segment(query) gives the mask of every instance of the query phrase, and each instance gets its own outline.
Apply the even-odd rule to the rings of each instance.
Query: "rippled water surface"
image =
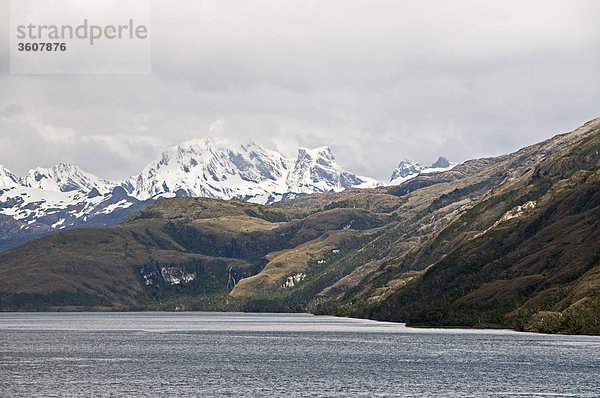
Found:
[[[36,396],[53,397],[76,396],[246,396],[306,396],[323,397],[425,396],[600,397],[600,337],[539,335],[505,331],[414,329],[397,324],[300,314],[166,313],[0,313],[0,396]]]

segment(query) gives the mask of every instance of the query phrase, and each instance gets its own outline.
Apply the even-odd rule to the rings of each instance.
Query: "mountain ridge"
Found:
[[[184,197],[161,199],[110,228],[64,231],[0,254],[0,308],[4,310],[119,308],[257,311],[298,311],[406,322],[411,325],[444,326],[507,327],[521,330],[568,333],[600,333],[600,254],[597,249],[600,200],[600,119],[595,119],[576,129],[506,155],[469,161],[447,171],[422,174],[397,186],[347,190],[335,193],[308,195],[266,206],[242,201]]]
[[[288,159],[275,151],[264,148],[254,143],[242,144],[233,144],[222,138],[193,139],[170,148],[163,152],[159,160],[149,163],[138,176],[134,176],[122,184],[130,194],[140,199],[147,199],[160,194],[168,194],[180,196],[197,196],[224,199],[240,198],[261,203],[269,203],[286,198],[317,192],[339,191],[357,185],[377,185],[376,181],[369,178],[357,176],[344,170],[336,163],[330,147],[324,147],[312,149],[300,148],[296,159]]]
[[[398,185],[409,179],[413,178],[420,174],[434,173],[435,172],[446,171],[457,165],[449,162],[447,158],[441,156],[430,166],[425,166],[418,162],[413,162],[407,158],[403,158],[391,175],[390,180],[386,185]]]
[[[110,181],[81,170],[77,165],[60,163],[50,168],[39,167],[29,170],[23,178],[19,178],[4,167],[0,167],[0,213],[26,224],[18,230],[10,229],[0,230],[0,251],[25,242],[37,237],[63,229],[114,225],[135,211],[162,197],[185,196],[195,196],[225,199],[238,198],[259,203],[268,203],[315,193],[337,192],[352,187],[372,187],[380,184],[372,178],[358,176],[343,169],[337,164],[329,146],[312,149],[300,148],[296,159],[286,158],[277,152],[262,147],[256,143],[234,144],[221,137],[208,137],[187,141],[165,150],[159,159],[149,163],[139,174],[123,182]]]
[[[27,187],[53,191],[67,192],[79,190],[88,192],[95,188],[101,193],[106,193],[119,184],[106,180],[102,179],[90,173],[85,172],[74,164],[60,163],[50,168],[45,168],[37,167],[28,171],[28,172],[22,180],[22,185]]]

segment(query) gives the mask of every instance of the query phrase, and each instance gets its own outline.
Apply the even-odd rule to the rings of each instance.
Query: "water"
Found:
[[[202,397],[221,396],[241,397],[264,396],[347,397],[407,396],[514,397],[600,397],[600,337],[528,334],[505,330],[411,329],[399,324],[298,314],[177,313],[0,313],[0,396],[35,396],[54,397],[77,396],[198,396]]]

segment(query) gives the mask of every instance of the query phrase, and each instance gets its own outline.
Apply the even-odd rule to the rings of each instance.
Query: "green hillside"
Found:
[[[128,309],[282,311],[303,311],[399,321],[412,325],[445,326],[507,327],[525,330],[568,333],[600,333],[600,118],[567,134],[563,134],[508,155],[465,162],[450,171],[421,175],[398,186],[312,195],[265,206],[235,200],[225,201],[202,198],[162,199],[111,228],[73,230],[48,236],[0,254],[0,310]]]

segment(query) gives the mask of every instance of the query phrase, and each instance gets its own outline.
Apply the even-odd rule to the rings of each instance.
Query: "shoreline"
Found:
[[[120,308],[101,309],[97,308],[85,308],[75,309],[71,307],[58,310],[42,311],[38,310],[6,311],[0,311],[0,318],[5,314],[115,314],[170,314],[216,314],[239,315],[285,315],[289,316],[300,315],[308,315],[316,317],[326,317],[359,321],[369,321],[384,324],[401,326],[409,330],[434,331],[432,330],[445,331],[462,330],[470,332],[485,331],[509,332],[514,333],[568,336],[579,336],[600,337],[600,334],[568,333],[557,333],[534,331],[520,330],[513,328],[505,327],[483,326],[482,327],[457,325],[453,326],[421,325],[409,325],[404,322],[400,322],[384,320],[378,320],[367,318],[350,317],[324,314],[316,314],[308,312],[255,312],[233,311],[188,310],[175,310],[171,311],[161,310],[141,310],[137,309],[131,310]]]

